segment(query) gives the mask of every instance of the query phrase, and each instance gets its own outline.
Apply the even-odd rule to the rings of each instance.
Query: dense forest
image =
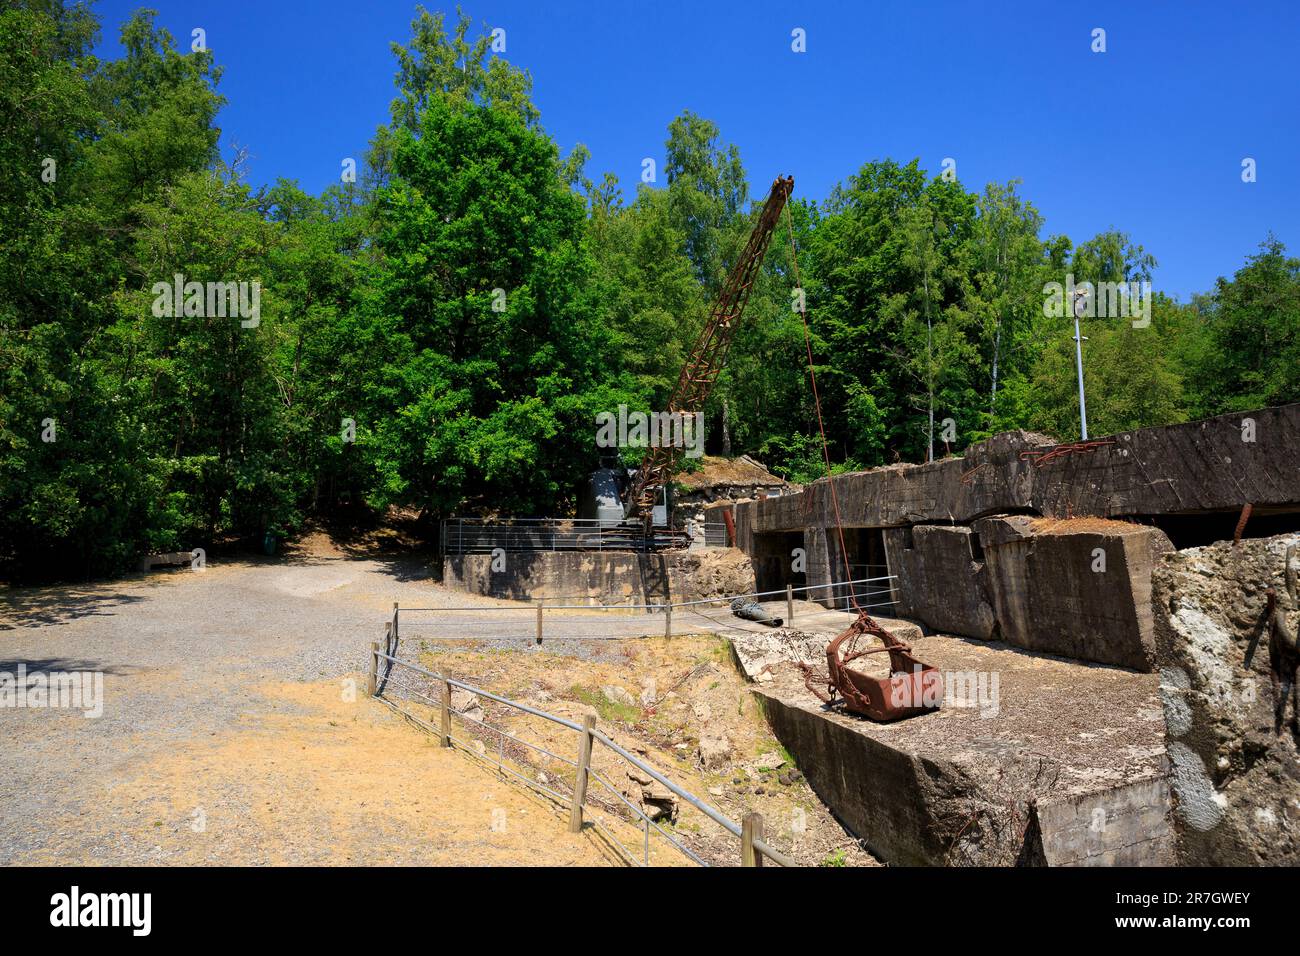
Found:
[[[669,124],[658,182],[626,184],[589,171],[585,147],[559,148],[531,100],[531,78],[495,54],[469,21],[418,11],[408,42],[395,45],[396,97],[355,172],[317,196],[288,181],[250,186],[245,156],[220,149],[221,70],[209,52],[186,52],[142,10],[121,28],[122,59],[94,57],[99,24],[86,6],[4,0],[0,22],[0,394],[0,557],[10,575],[97,574],[125,567],[142,552],[289,536],[310,517],[375,513],[400,505],[433,517],[454,513],[566,514],[597,455],[594,418],[602,410],[659,409],[775,174],[794,173],[797,197],[776,235],[725,373],[707,410],[710,451],[752,455],[794,481],[821,473],[802,321],[793,306],[792,248],[797,250],[832,456],[841,469],[946,456],[996,431],[1024,427],[1069,439],[1079,431],[1071,320],[1044,308],[1047,283],[1149,281],[1156,258],[1119,227],[1080,242],[1052,233],[1014,180],[974,189],[911,161],[868,159],[822,201],[798,197],[798,169],[746,171],[738,150],[709,119],[685,111]],[[1084,320],[1090,432],[1101,434],[1300,399],[1300,262],[1268,235],[1207,292],[1184,304],[1154,291],[1148,326],[1113,317]],[[254,286],[256,316],[215,314],[189,283]]]

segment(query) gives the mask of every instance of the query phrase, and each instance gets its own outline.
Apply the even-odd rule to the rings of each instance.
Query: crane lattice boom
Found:
[[[776,223],[793,189],[793,177],[778,177],[774,182],[755,226],[744,249],[730,273],[704,327],[685,364],[669,401],[667,411],[672,415],[693,413],[702,410],[716,380],[725,367],[730,346],[747,303]],[[683,448],[662,441],[649,448],[629,489],[625,505],[625,520],[644,515],[648,524],[659,489],[666,485],[675,471]]]

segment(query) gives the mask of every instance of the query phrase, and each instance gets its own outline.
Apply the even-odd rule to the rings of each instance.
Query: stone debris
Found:
[[[760,755],[754,762],[753,765],[758,771],[767,771],[779,769],[786,763],[785,759],[778,753],[774,751]]]
[[[658,699],[656,681],[654,678],[650,678],[642,688],[639,699],[642,704],[646,707],[650,707],[654,705]]]
[[[476,694],[461,688],[452,688],[450,703],[453,711],[472,721],[482,721],[484,717],[484,711]]]
[[[701,738],[698,752],[701,765],[707,770],[716,770],[726,765],[731,755],[733,749],[731,741],[725,733],[718,736]]]
[[[601,688],[602,695],[608,700],[614,703],[629,706],[638,706],[638,701],[630,692],[620,685],[606,685]]]
[[[642,811],[654,822],[666,821],[675,823],[679,809],[679,801],[675,794],[652,776],[636,767],[629,765],[624,769],[628,784],[624,794],[631,800],[639,803]],[[648,748],[625,742],[634,753],[646,764],[650,764]]]

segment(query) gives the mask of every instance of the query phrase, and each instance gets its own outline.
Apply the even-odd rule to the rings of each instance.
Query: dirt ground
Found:
[[[439,747],[378,703],[355,694],[360,675],[340,682],[272,683],[257,687],[266,704],[225,730],[134,764],[130,773],[107,786],[95,811],[64,822],[39,849],[12,862],[19,865],[103,863],[114,847],[127,843],[152,848],[148,862],[175,865],[488,865],[597,866],[615,862],[611,854],[588,836],[571,835],[541,801]]]
[[[405,648],[403,656],[417,655],[426,668],[579,723],[585,713],[595,713],[598,728],[682,787],[738,822],[748,811],[762,814],[769,843],[807,866],[879,865],[818,801],[791,758],[770,733],[757,701],[733,660],[728,640],[713,635],[602,642],[602,653],[595,660],[542,652],[489,651],[443,642]],[[736,838],[695,808],[677,800],[675,820],[658,821],[700,857],[714,864],[734,865],[740,851]],[[576,757],[576,732],[480,698],[483,722],[560,756]],[[646,809],[663,808],[672,798],[662,787],[628,772],[629,765],[607,748],[596,747],[593,767],[628,800]],[[517,746],[506,755],[537,780],[567,789],[573,772],[564,764]],[[409,703],[420,716],[433,719],[432,687],[401,676],[388,693]],[[486,751],[508,743],[490,731],[458,718],[454,731],[479,740]],[[620,807],[618,799],[594,783],[589,791],[611,814]],[[667,843],[654,833],[655,853]],[[642,846],[629,847],[639,857]]]

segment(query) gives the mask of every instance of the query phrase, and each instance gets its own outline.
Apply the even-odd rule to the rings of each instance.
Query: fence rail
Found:
[[[652,832],[689,860],[703,866],[712,865],[648,815],[591,765],[593,748],[600,745],[645,776],[651,778],[738,839],[741,866],[761,866],[764,858],[782,866],[797,866],[796,861],[764,840],[761,815],[750,814],[739,824],[615,742],[595,726],[597,718],[588,714],[582,725],[395,657],[397,636],[396,615],[387,625],[384,644],[372,644],[368,688],[371,696],[383,700],[415,724],[438,737],[443,746],[457,746],[569,809],[570,831],[579,833],[588,822],[631,864],[649,866]],[[570,759],[451,707],[451,688],[457,688],[521,713],[550,723],[575,733],[576,759]],[[523,772],[511,762],[528,766],[522,751],[532,751],[573,769],[574,781],[568,795],[555,788],[566,785],[558,778],[554,788]],[[619,819],[626,824],[633,821],[643,832],[639,859],[601,819],[585,820],[589,805],[626,811]],[[390,686],[422,700],[439,713],[438,727],[402,706],[387,693]],[[479,728],[479,733],[497,742],[495,759],[478,736],[479,749],[466,737],[453,733],[453,719]],[[616,800],[613,804],[602,803],[587,793],[592,780]],[[427,683],[418,687],[414,679],[422,679]]]
[[[451,518],[442,520],[440,534],[443,555],[457,555],[500,551],[508,552],[585,550],[606,551],[653,551],[684,548],[692,546],[721,547],[728,543],[725,524],[718,522],[689,522],[684,530],[656,527],[647,538],[640,529],[597,519],[520,518],[503,521],[467,518]]]
[[[391,625],[394,634],[398,633],[401,615],[476,613],[530,614],[535,616],[535,643],[543,643],[546,614],[565,611],[641,612],[664,615],[664,637],[672,636],[675,611],[693,611],[710,606],[725,608],[735,599],[786,598],[785,624],[792,624],[795,617],[795,596],[830,590],[830,609],[852,610],[848,594],[851,589],[859,607],[869,611],[889,607],[898,603],[894,597],[896,576],[884,575],[841,582],[803,586],[678,602],[605,604],[569,603],[575,596],[540,599],[532,603],[497,606],[400,607],[395,603]],[[477,626],[488,623],[477,617],[460,622],[440,621],[441,626]],[[724,622],[709,618],[715,624],[723,623],[748,631],[731,621]]]

